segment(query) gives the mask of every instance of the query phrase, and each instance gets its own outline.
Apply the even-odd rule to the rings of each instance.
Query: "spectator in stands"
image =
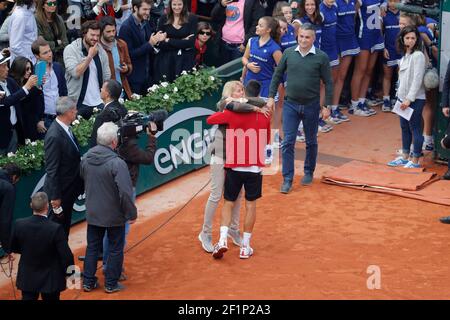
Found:
[[[45,75],[45,80],[42,86],[44,97],[44,108],[39,115],[37,126],[38,133],[43,136],[56,117],[56,105],[59,97],[67,96],[67,86],[63,67],[57,62],[53,62],[53,54],[48,42],[42,38],[38,38],[32,45],[32,51],[38,61],[43,61],[47,62],[47,67]]]
[[[29,90],[29,94],[21,101],[22,115],[24,138],[33,141],[37,140],[39,137],[37,126],[39,120],[39,116],[44,108],[44,98],[42,89],[34,86]],[[17,57],[13,62],[9,74],[16,82],[19,87],[24,86],[28,80],[34,73],[34,69],[31,61],[24,57]]]
[[[12,225],[16,194],[15,185],[21,177],[21,169],[15,164],[6,164],[0,171],[0,245],[5,254],[11,254],[10,245],[10,241]],[[3,256],[0,252],[0,258]]]
[[[109,255],[107,259],[107,267],[105,271],[105,292],[112,293],[125,289],[118,281],[122,271],[124,255],[125,222],[134,223],[137,217],[137,210],[133,200],[132,181],[126,164],[115,151],[118,145],[117,126],[111,122],[106,122],[98,129],[97,136],[98,145],[90,149],[83,158],[81,165],[81,174],[86,184],[86,217],[88,225],[87,232],[87,244],[84,268],[83,288],[87,293],[98,287],[98,283],[96,275],[98,254],[105,232],[108,234]]]
[[[98,21],[87,21],[82,26],[82,30],[83,38],[77,39],[64,49],[64,60],[66,68],[66,76],[68,91],[68,96],[77,99],[78,114],[87,119],[91,116],[94,108],[103,108],[103,104],[100,95],[100,89],[104,81],[110,79],[111,75],[109,65],[108,56],[102,46],[98,44],[100,37],[100,27]]]
[[[11,248],[13,252],[21,254],[18,270],[17,279],[17,288],[22,291],[22,300],[38,300],[40,294],[43,300],[60,300],[60,293],[66,289],[66,276],[69,266],[74,265],[74,259],[62,227],[54,222],[48,219],[48,196],[43,192],[38,192],[31,197],[31,207],[33,211],[33,216],[17,220],[14,227],[11,243]]]
[[[34,8],[35,10],[34,0],[17,0],[15,9],[14,9],[10,19],[8,28],[10,32],[10,42],[11,60],[13,61],[16,57],[21,56],[28,58],[34,63],[36,62],[31,50],[31,43],[36,40],[38,36],[38,31],[36,21],[34,17]]]
[[[154,29],[149,25],[148,20],[150,16],[150,9],[152,4],[152,0],[133,0],[133,13],[123,24],[120,31],[119,37],[127,43],[132,65],[137,67],[134,68],[128,79],[132,92],[141,95],[146,94],[148,88],[152,82],[151,75],[152,73],[150,61],[153,61],[154,46],[159,42],[165,40],[165,36],[162,32],[154,33]]]
[[[81,0],[82,9],[83,11],[83,15],[84,19],[88,20],[92,20],[94,19],[99,20],[105,16],[110,16],[114,18],[122,18],[121,0],[101,0],[97,1],[89,0]]]
[[[0,3],[0,25],[2,25],[10,13],[14,5],[14,0],[1,0]]]
[[[213,34],[213,31],[211,26],[208,22],[204,22],[202,21],[198,23],[197,30],[197,35],[195,43],[196,54],[195,59],[195,65],[198,66],[203,65],[204,63],[205,54],[207,50],[207,45],[208,41],[212,38]]]
[[[256,26],[260,18],[264,16],[264,9],[261,5],[259,0],[240,0],[236,2],[232,0],[221,0],[214,7],[211,14],[212,21],[215,21],[218,25],[218,38],[221,39],[221,55],[223,59],[223,63],[242,57],[249,38],[255,35]]]
[[[127,76],[131,74],[133,68],[131,62],[126,42],[117,38],[116,25],[114,18],[108,16],[103,18],[100,22],[101,34],[100,44],[107,53],[111,75],[111,79],[117,80],[122,86],[128,99],[131,99],[132,92],[128,82]]]
[[[172,82],[183,71],[189,70],[193,68],[195,64],[195,44],[198,18],[194,15],[189,13],[187,7],[182,0],[169,0],[168,14],[161,17],[158,24],[158,31],[165,33],[167,36],[164,41],[159,42],[157,46],[160,50],[155,57],[154,70],[154,81],[157,82],[167,81]]]
[[[69,43],[67,37],[66,27],[62,17],[56,13],[57,7],[57,0],[39,0],[37,4],[36,13],[36,19],[38,31],[38,35],[45,39],[49,44],[54,56],[55,61],[63,64],[63,53],[64,49]]]
[[[16,153],[18,143],[23,144],[24,142],[21,101],[23,99],[28,95],[30,90],[37,84],[37,78],[34,74],[30,77],[23,87],[20,87],[13,78],[7,76],[9,70],[7,62],[11,59],[0,54],[0,105],[3,105],[0,109],[0,155],[5,155],[10,152]]]

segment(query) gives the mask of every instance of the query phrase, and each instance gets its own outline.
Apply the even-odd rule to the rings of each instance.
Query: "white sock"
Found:
[[[222,244],[227,242],[228,229],[230,229],[226,226],[221,226],[220,229],[220,237],[219,242],[222,243]]]
[[[252,234],[250,233],[244,232],[243,235],[242,246],[249,246],[250,244],[250,239]]]
[[[332,110],[333,111],[334,111],[338,109],[338,106],[337,105],[333,105],[331,106]]]
[[[383,100],[386,101],[390,101],[390,96],[383,96]]]
[[[351,100],[352,107],[355,108],[358,106],[359,100],[353,101],[355,100]]]
[[[423,135],[424,136],[424,140],[426,144],[431,144],[433,140],[432,137],[433,136]]]

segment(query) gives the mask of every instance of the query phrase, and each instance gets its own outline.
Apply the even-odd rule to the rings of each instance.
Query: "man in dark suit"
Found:
[[[13,217],[16,195],[15,185],[18,181],[21,175],[21,170],[16,164],[6,164],[0,171],[0,243],[1,247],[0,254],[0,258],[4,256],[5,253],[10,255],[10,240]]]
[[[8,77],[8,70],[9,72],[8,62],[10,58],[0,54],[0,136],[0,155],[5,155],[10,152],[16,153],[18,143],[24,144],[24,136],[22,124],[22,113],[20,101],[26,97],[33,86],[37,85],[37,76],[31,76],[24,86],[20,88],[14,79]]]
[[[84,189],[82,180],[80,176],[80,155],[79,146],[76,138],[71,131],[71,123],[77,118],[77,112],[76,101],[69,97],[63,97],[58,100],[56,108],[57,117],[48,130],[44,140],[46,172],[46,177],[44,185],[44,189],[50,198],[53,211],[53,220],[63,225],[65,231],[68,238],[70,229],[72,214],[72,208],[77,197],[82,193]],[[61,208],[63,213],[58,213]]]
[[[22,300],[37,300],[41,294],[43,300],[59,300],[60,292],[66,290],[66,282],[65,278],[68,266],[74,265],[73,255],[68,245],[66,236],[62,227],[58,224],[47,219],[48,205],[48,196],[43,192],[38,192],[31,199],[31,207],[33,210],[33,216],[26,218],[16,220],[14,228],[11,243],[12,252],[21,254],[19,265],[16,284],[18,289],[22,291]]]
[[[122,90],[122,86],[118,81],[111,79],[104,82],[100,94],[105,106],[101,112],[96,118],[93,127],[90,140],[90,147],[93,147],[97,145],[97,130],[103,123],[108,122],[117,122],[127,114],[127,109],[118,101],[121,95]]]
[[[132,0],[132,6],[133,14],[128,17],[124,22],[120,28],[119,37],[127,43],[132,65],[136,66],[128,77],[128,81],[133,92],[141,95],[145,95],[149,86],[151,85],[151,76],[152,72],[151,67],[152,59],[152,55],[155,51],[154,47],[160,42],[166,40],[166,34],[161,32],[155,33],[153,29],[148,22],[150,11],[153,1],[151,0]]]

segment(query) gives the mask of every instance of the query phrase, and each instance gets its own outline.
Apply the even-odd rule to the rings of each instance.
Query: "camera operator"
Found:
[[[127,109],[118,101],[121,95],[122,91],[122,87],[120,83],[115,80],[112,79],[105,81],[101,89],[100,96],[105,105],[102,111],[96,118],[93,126],[93,130],[91,134],[90,143],[90,147],[94,147],[97,143],[96,141],[97,137],[97,130],[103,123],[108,122],[117,122],[127,114]]]
[[[153,163],[156,146],[156,139],[154,135],[156,133],[157,127],[154,122],[149,122],[146,131],[146,145],[145,149],[141,149],[138,144],[139,135],[138,134],[126,137],[122,137],[122,141],[118,148],[118,153],[122,159],[124,159],[128,167],[133,186],[133,199],[135,202],[136,196],[136,188],[139,172],[139,165],[144,164],[148,165]],[[109,249],[108,245],[107,234],[105,234],[103,241],[103,270],[106,271],[107,265],[107,258],[109,254]],[[125,246],[126,244],[126,238],[130,229],[130,225],[127,221],[125,225]],[[119,281],[123,281],[127,279],[123,268],[120,276]]]
[[[18,181],[21,175],[21,170],[16,164],[7,164],[0,171],[0,244],[4,252],[8,255],[10,254],[10,241],[11,229],[13,217],[16,192],[14,184],[15,185]],[[0,259],[5,254],[0,251]]]

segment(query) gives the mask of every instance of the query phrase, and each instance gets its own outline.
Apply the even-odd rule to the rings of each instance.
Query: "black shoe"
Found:
[[[94,284],[94,285],[91,286],[87,285],[83,285],[83,290],[86,292],[90,292],[95,289],[99,287],[99,283],[97,280]]]
[[[280,192],[284,194],[288,194],[291,191],[292,187],[292,181],[286,180],[285,180],[282,185],[280,189]]]
[[[112,293],[118,292],[124,290],[125,288],[125,286],[118,282],[116,286],[112,288],[110,287],[105,287],[105,292],[109,294]]]
[[[450,168],[443,176],[442,178],[445,180],[450,180]]]
[[[448,216],[440,218],[440,222],[446,224],[450,224],[450,216]]]
[[[312,184],[313,180],[313,175],[308,173],[305,173],[305,174],[302,179],[301,182],[301,184],[305,186],[310,185]]]

